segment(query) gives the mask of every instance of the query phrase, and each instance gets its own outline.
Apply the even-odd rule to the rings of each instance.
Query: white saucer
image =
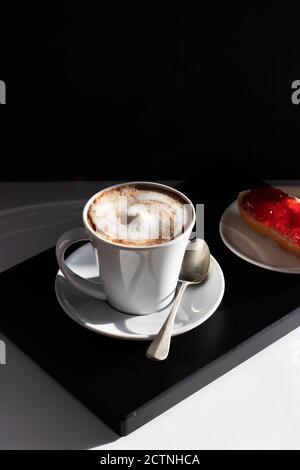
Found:
[[[255,265],[274,271],[295,274],[300,274],[300,258],[287,252],[281,248],[271,239],[256,232],[242,220],[240,216],[237,199],[226,209],[221,218],[219,228],[221,237],[226,246],[234,253],[241,258]],[[278,186],[278,188],[293,196],[300,197],[300,186]]]
[[[59,270],[55,282],[56,295],[61,306],[70,317],[81,325],[97,333],[122,339],[135,340],[151,339],[156,335],[171,309],[171,305],[160,311],[152,314],[139,316],[126,314],[118,311],[111,307],[107,302],[95,299],[79,291],[67,282]],[[223,297],[225,284],[222,271],[216,260],[211,256],[211,265],[208,279],[201,285],[188,287],[182,300],[174,325],[173,336],[184,333],[196,327],[205,321],[215,312]],[[89,242],[71,254],[67,259],[67,264],[77,273],[86,278],[97,278],[97,264],[94,250]]]

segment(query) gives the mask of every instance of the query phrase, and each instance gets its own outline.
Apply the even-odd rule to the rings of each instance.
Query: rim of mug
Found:
[[[145,181],[130,181],[128,182],[120,183],[104,188],[93,195],[87,202],[84,207],[83,212],[83,221],[85,226],[95,237],[108,244],[125,249],[132,250],[145,250],[149,249],[160,248],[174,244],[182,238],[183,238],[187,231],[195,224],[196,218],[196,214],[195,209],[193,204],[188,197],[181,192],[176,189],[164,184],[160,183]],[[193,217],[191,222],[183,233],[175,238],[169,241],[163,243],[144,246],[138,245],[131,246],[109,240],[105,238],[92,229],[88,221],[88,217],[87,216],[89,207],[97,196],[106,191],[112,189],[128,185],[133,185],[135,184],[148,185],[165,188],[169,191],[174,192],[187,202],[192,208],[193,213]]]

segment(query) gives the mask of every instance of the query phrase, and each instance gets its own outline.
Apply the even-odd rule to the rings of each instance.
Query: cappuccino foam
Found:
[[[93,230],[102,237],[112,242],[130,246],[146,246],[164,243],[175,238],[184,232],[192,220],[193,214],[191,205],[172,192],[151,186],[135,184],[137,185],[126,185],[104,191],[95,197],[88,210],[88,221]]]

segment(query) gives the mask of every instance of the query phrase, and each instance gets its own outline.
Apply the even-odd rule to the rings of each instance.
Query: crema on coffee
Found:
[[[155,186],[140,184],[129,184],[110,189],[102,192],[95,197],[88,210],[88,221],[93,230],[104,239],[117,243],[129,246],[147,246],[161,244],[171,240],[182,234],[191,223],[193,216],[192,206],[175,193]]]

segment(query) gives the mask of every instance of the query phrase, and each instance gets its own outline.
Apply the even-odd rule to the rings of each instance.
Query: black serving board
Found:
[[[224,187],[219,184],[217,194],[209,191],[207,180],[205,185],[195,182],[186,183],[178,187],[197,203],[205,203],[205,237],[224,272],[226,284],[224,298],[216,313],[199,327],[183,335],[173,338],[170,355],[165,362],[152,362],[144,357],[148,343],[125,341],[101,336],[83,328],[69,318],[60,307],[55,295],[54,284],[57,268],[54,248],[47,251],[1,274],[1,295],[2,305],[0,317],[0,331],[12,340],[33,359],[120,435],[126,435],[222,375],[300,325],[300,310],[295,309],[300,306],[300,276],[268,271],[245,262],[234,255],[223,245],[218,232],[219,219],[224,209],[236,196],[235,184]],[[242,190],[247,188],[245,180],[241,188],[241,182],[235,183]]]

